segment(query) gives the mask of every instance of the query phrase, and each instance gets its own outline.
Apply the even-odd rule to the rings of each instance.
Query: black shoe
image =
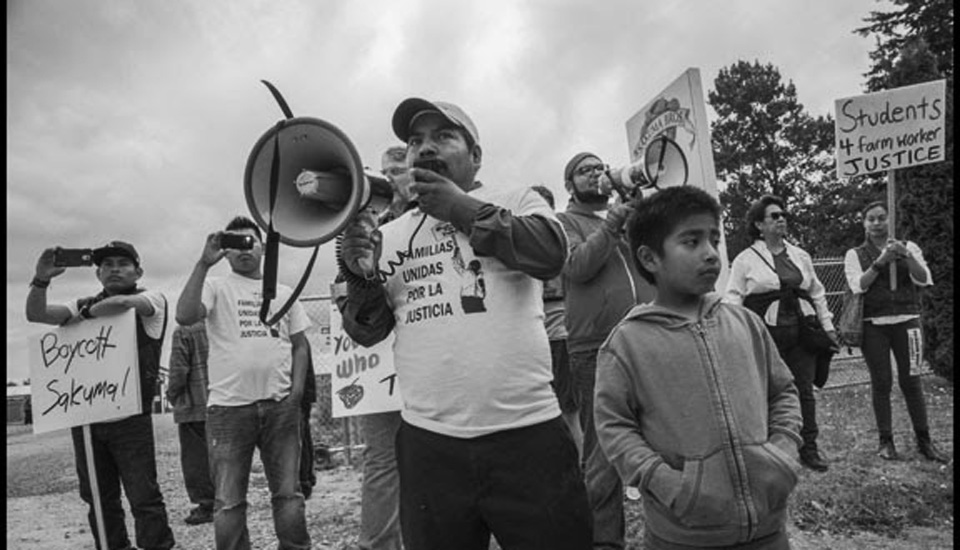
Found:
[[[196,525],[213,522],[213,512],[212,508],[201,506],[199,506],[191,510],[191,511],[184,521],[189,525]]]
[[[311,497],[313,488],[312,485],[305,483],[301,484],[301,491],[303,495],[305,500],[307,500]]]
[[[938,449],[931,440],[927,439],[928,440],[919,440],[917,445],[919,453],[924,457],[930,460],[942,463],[948,463],[949,461],[948,457]]]
[[[894,444],[892,440],[890,441],[881,441],[877,454],[884,460],[898,460],[899,456],[897,452]]]
[[[800,454],[800,460],[801,464],[812,470],[819,472],[824,472],[828,470],[828,466],[824,460],[822,459],[817,451]]]

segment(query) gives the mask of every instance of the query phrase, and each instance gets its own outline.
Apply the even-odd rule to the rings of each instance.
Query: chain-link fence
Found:
[[[317,401],[312,408],[310,422],[314,445],[342,458],[346,463],[351,464],[359,457],[358,450],[362,449],[364,443],[358,417],[333,418],[332,411],[331,371],[333,363],[330,347],[330,325],[331,303],[330,296],[307,296],[299,299],[313,324],[306,334],[311,346],[317,385]]]

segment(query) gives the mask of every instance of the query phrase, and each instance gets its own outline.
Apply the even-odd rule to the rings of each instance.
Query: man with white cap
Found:
[[[441,548],[486,549],[492,533],[502,548],[585,549],[590,548],[590,517],[576,449],[551,386],[551,355],[543,323],[542,282],[559,274],[566,258],[567,238],[553,211],[537,193],[524,186],[509,190],[491,188],[474,179],[483,159],[477,128],[457,105],[411,98],[399,104],[392,119],[395,134],[407,144],[407,161],[418,206],[376,230],[375,213],[362,213],[345,231],[338,261],[349,290],[343,312],[345,331],[361,345],[373,345],[395,330],[394,358],[403,400],[396,450],[400,481],[400,514],[404,546],[409,549]],[[484,292],[461,296],[463,284],[483,274]]]

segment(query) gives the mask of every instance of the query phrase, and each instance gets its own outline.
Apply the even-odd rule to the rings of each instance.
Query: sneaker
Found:
[[[945,454],[938,449],[930,439],[918,441],[918,452],[924,457],[930,460],[942,463],[948,463],[949,460]]]
[[[899,456],[894,445],[893,441],[881,441],[877,454],[884,460],[898,460]]]
[[[183,520],[189,525],[195,525],[213,522],[213,510],[207,507],[199,506],[190,511],[189,515]]]
[[[811,452],[800,454],[800,460],[801,464],[812,470],[819,472],[824,472],[828,470],[828,466],[816,450]]]

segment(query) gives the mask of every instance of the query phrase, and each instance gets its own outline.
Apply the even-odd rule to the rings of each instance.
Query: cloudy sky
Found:
[[[813,116],[832,113],[834,99],[860,94],[873,42],[852,33],[871,10],[892,10],[886,0],[672,0],[660,2],[629,0],[402,0],[169,1],[165,0],[8,0],[7,8],[7,378],[29,377],[26,341],[45,327],[26,323],[22,308],[38,254],[47,246],[94,247],[114,238],[130,241],[141,251],[145,286],[163,289],[173,306],[208,234],[237,214],[247,214],[242,182],[246,160],[256,140],[283,115],[260,80],[272,81],[282,92],[295,115],[323,118],[348,134],[366,165],[379,169],[380,151],[396,142],[388,123],[398,101],[411,96],[455,102],[467,111],[478,126],[485,157],[479,179],[496,186],[548,185],[564,206],[563,164],[579,150],[592,150],[614,166],[628,161],[625,121],[689,67],[699,68],[706,95],[720,69],[741,60],[771,63],[796,85],[800,101]],[[99,289],[92,268],[74,268],[54,281],[49,291],[50,302],[63,302]],[[324,245],[305,294],[326,294],[335,269],[331,244]],[[293,285],[305,267],[309,249],[282,248],[280,281]],[[219,264],[212,273],[224,274],[229,267]]]

